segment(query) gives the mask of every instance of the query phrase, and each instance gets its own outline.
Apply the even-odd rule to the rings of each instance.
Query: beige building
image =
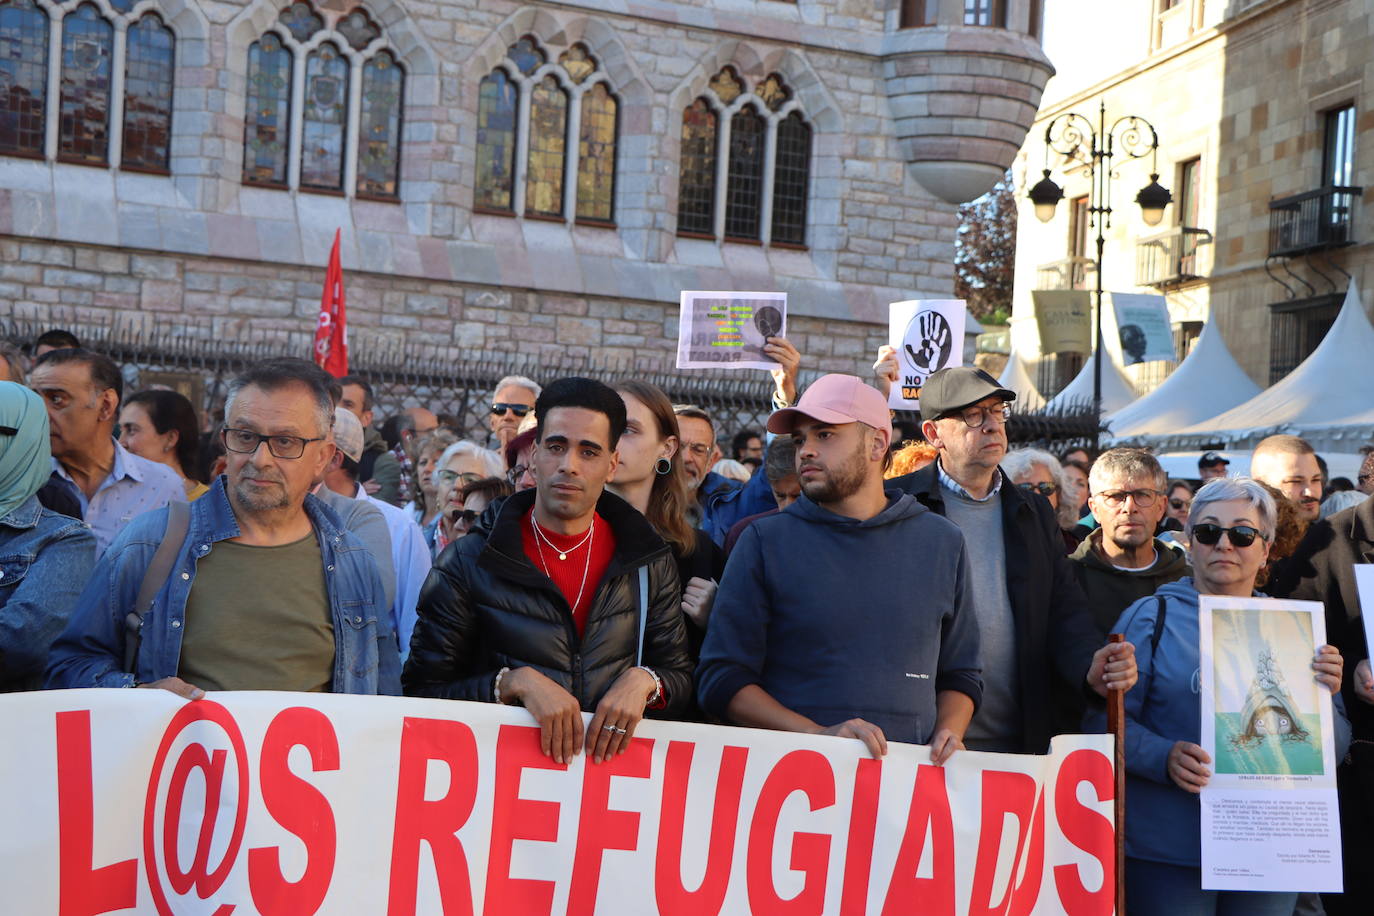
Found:
[[[1129,159],[1121,132],[1115,135],[1110,225],[1105,231],[1102,284],[1107,291],[1163,294],[1167,299],[1179,354],[1183,356],[1205,322],[1215,320],[1233,356],[1262,388],[1283,377],[1315,349],[1337,314],[1350,277],[1367,293],[1374,288],[1374,216],[1365,204],[1374,186],[1374,20],[1368,0],[1115,0],[1110,4],[1063,0],[1046,7],[1046,50],[1057,70],[1016,164],[1019,215],[1012,345],[1036,367],[1036,382],[1048,396],[1072,378],[1085,356],[1075,353],[1041,355],[1031,293],[1038,289],[1093,289],[1096,236],[1088,170],[1046,150],[1046,129],[1065,113],[1078,112],[1097,124],[1100,105],[1105,105],[1107,126],[1133,114],[1153,124],[1158,133],[1158,174],[1174,197],[1159,226],[1146,226],[1134,197],[1150,181],[1152,157]],[[1049,223],[1039,222],[1025,193],[1048,167],[1066,195]],[[1127,374],[1142,394],[1159,383],[1175,364],[1156,362],[1128,367]],[[1104,334],[1115,332],[1107,309]]]

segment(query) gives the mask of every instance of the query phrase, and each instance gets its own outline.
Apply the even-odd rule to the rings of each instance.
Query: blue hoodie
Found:
[[[924,744],[934,732],[937,691],[954,689],[980,702],[982,689],[978,626],[974,614],[965,544],[959,529],[906,494],[889,489],[887,508],[864,522],[830,512],[803,496],[781,513],[759,519],[745,530],[728,562],[707,631],[698,672],[698,696],[705,711],[722,718],[738,690],[755,683],[788,708],[828,727],[858,716],[878,726],[889,740]]]
[[[1200,867],[1200,797],[1178,787],[1167,773],[1167,759],[1176,741],[1201,743],[1200,653],[1199,648],[1199,594],[1190,576],[1162,586],[1154,595],[1140,599],[1125,610],[1113,629],[1135,646],[1140,680],[1125,696],[1127,785],[1125,826],[1128,857],[1194,868]],[[1350,741],[1349,725],[1339,694],[1334,699],[1333,718],[1337,760],[1343,758]],[[1165,599],[1166,617],[1156,652],[1151,647],[1158,610],[1157,596]],[[1087,730],[1105,732],[1105,712],[1099,707],[1086,716]]]

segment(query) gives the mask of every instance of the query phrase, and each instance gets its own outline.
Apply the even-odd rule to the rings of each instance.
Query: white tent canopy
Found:
[[[1219,327],[1213,322],[1209,322],[1189,354],[1177,368],[1158,388],[1108,417],[1109,432],[1116,440],[1146,435],[1165,435],[1199,423],[1243,403],[1260,394],[1261,390],[1242,369],[1229,352]]]
[[[1109,353],[1104,352],[1102,362],[1102,379],[1101,383],[1102,413],[1107,414],[1120,410],[1135,401],[1136,393],[1131,384]],[[1090,354],[1082,369],[1069,384],[1046,405],[1046,410],[1051,413],[1072,411],[1075,407],[1092,403],[1094,384],[1094,356]]]
[[[1015,392],[1017,396],[1015,406],[1018,411],[1036,411],[1045,406],[1045,400],[1036,388],[1032,377],[1018,351],[1012,349],[1009,359],[998,381],[1001,386]]]
[[[1352,280],[1339,315],[1317,349],[1289,375],[1251,399],[1208,420],[1180,429],[1165,437],[1172,446],[1183,447],[1186,442],[1224,442],[1233,447],[1251,447],[1264,437],[1280,432],[1304,436],[1319,450],[1351,451],[1374,433],[1374,408],[1369,393],[1374,387],[1374,330],[1364,310],[1356,284]]]

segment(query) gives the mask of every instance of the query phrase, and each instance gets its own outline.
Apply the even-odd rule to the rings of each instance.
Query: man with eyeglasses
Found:
[[[105,551],[118,533],[137,515],[162,508],[172,501],[186,502],[185,491],[177,474],[166,466],[130,453],[113,437],[122,398],[123,378],[118,366],[107,357],[83,348],[48,349],[38,360],[30,377],[30,387],[42,397],[49,417],[53,477],[49,485],[78,504],[80,514],[95,534],[97,557]]]
[[[1087,596],[1089,608],[1101,634],[1106,635],[1126,608],[1141,598],[1154,594],[1159,587],[1191,574],[1185,554],[1155,536],[1168,504],[1165,494],[1167,476],[1155,457],[1142,449],[1118,448],[1102,453],[1089,474],[1089,505],[1098,524],[1070,558],[1078,581]]]
[[[952,521],[962,530],[967,542],[982,654],[983,700],[963,740],[970,750],[1043,754],[1052,735],[1077,729],[1075,704],[1056,700],[1053,683],[1077,699],[1087,688],[1105,697],[1109,688],[1129,689],[1136,681],[1134,650],[1129,643],[1104,646],[1066,556],[1054,512],[1046,498],[1014,487],[999,466],[1008,449],[1006,427],[1014,394],[983,370],[957,366],[932,373],[921,392],[922,433],[940,454],[935,462],[915,472],[887,483],[913,495],[924,505]]]
[[[537,399],[542,390],[540,385],[527,377],[513,375],[502,378],[496,385],[492,396],[489,417],[491,436],[488,446],[499,452],[516,436],[521,422],[534,408]]]
[[[253,366],[229,385],[225,413],[226,474],[179,519],[165,511],[143,514],[123,529],[97,566],[49,660],[48,687],[159,687],[194,701],[208,690],[262,689],[398,695],[400,656],[381,577],[364,544],[340,527],[338,516],[308,493],[333,454],[333,404],[319,368],[301,360],[276,359]],[[138,599],[146,587],[155,596],[148,605]]]

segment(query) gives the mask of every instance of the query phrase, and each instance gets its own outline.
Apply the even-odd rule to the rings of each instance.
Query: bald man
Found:
[[[1305,439],[1291,435],[1274,435],[1263,440],[1256,446],[1251,459],[1251,476],[1277,489],[1296,505],[1300,518],[1309,524],[1318,520],[1323,492],[1323,478],[1314,449]]]

